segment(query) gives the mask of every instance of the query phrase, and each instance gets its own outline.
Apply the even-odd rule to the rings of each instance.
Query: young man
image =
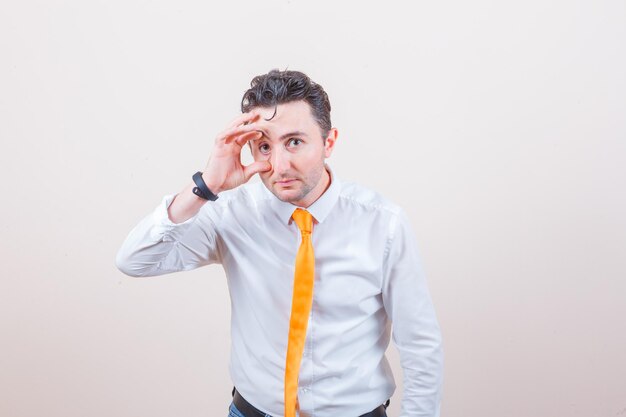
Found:
[[[230,370],[235,388],[230,414],[236,416],[309,416],[330,417],[385,416],[385,408],[396,386],[385,354],[392,328],[394,343],[399,350],[404,376],[402,416],[439,416],[443,360],[440,331],[421,266],[413,233],[404,211],[377,193],[357,184],[340,181],[324,161],[331,155],[338,138],[337,129],[331,127],[329,100],[322,87],[300,72],[274,70],[254,78],[242,101],[242,114],[218,136],[205,170],[194,175],[192,183],[178,194],[165,196],[159,206],[130,232],[116,258],[118,269],[131,276],[154,276],[220,263],[226,272],[232,304],[231,327],[232,344]],[[255,161],[246,167],[241,164],[241,151],[247,143]],[[247,183],[257,172],[263,183]]]

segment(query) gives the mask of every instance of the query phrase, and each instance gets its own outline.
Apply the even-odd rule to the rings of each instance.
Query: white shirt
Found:
[[[399,351],[404,377],[402,416],[439,416],[443,361],[441,334],[420,262],[415,239],[404,211],[377,193],[354,183],[340,181],[326,164],[332,182],[321,197],[307,208],[314,218],[312,240],[315,256],[314,295],[299,378],[298,397],[301,417],[355,417],[372,410],[390,398],[395,389],[394,379],[385,354],[393,328],[393,341]],[[218,200],[206,203],[195,217],[176,225],[168,219],[167,209],[175,195],[166,195],[159,206],[131,231],[117,254],[117,266],[123,273],[138,277],[162,275],[220,262],[226,273],[232,303],[230,373],[237,390],[256,408],[273,416],[284,416],[284,374],[296,254],[301,241],[301,233],[290,217],[297,206],[279,200],[261,182],[251,183],[221,193]]]

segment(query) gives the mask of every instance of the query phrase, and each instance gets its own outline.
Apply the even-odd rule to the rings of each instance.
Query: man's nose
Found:
[[[285,150],[279,148],[275,148],[272,152],[272,154],[270,159],[274,172],[280,175],[288,171],[290,167],[290,157],[289,153]]]

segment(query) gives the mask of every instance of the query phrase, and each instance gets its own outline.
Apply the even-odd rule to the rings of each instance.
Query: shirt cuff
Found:
[[[152,214],[152,218],[154,225],[150,232],[151,238],[157,241],[175,241],[180,239],[199,215],[196,215],[181,223],[173,223],[170,219],[168,213],[168,209],[177,194],[168,194],[162,198],[161,202],[154,210]]]

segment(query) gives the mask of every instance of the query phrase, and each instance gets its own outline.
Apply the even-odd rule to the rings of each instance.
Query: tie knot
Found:
[[[292,215],[292,217],[298,226],[302,234],[311,234],[312,230],[312,215],[306,210],[301,209],[297,208]]]

